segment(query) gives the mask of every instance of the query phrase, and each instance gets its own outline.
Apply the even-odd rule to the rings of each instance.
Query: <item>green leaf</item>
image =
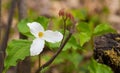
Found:
[[[24,60],[25,57],[30,55],[29,49],[30,50],[31,41],[25,40],[12,40],[8,45],[7,50],[6,48],[7,56],[4,63],[5,69],[6,70],[11,66],[15,66],[17,63],[17,61],[22,60]]]
[[[71,51],[73,52],[67,55],[69,56],[67,57],[70,62],[72,62],[75,67],[75,69],[77,69],[79,65],[79,64],[83,59],[83,58],[80,54],[75,51]]]
[[[76,9],[71,11],[74,17],[82,20],[85,20],[87,16],[87,10],[83,9],[77,10],[79,9]]]
[[[24,33],[30,32],[29,31],[29,27],[28,29],[27,23],[31,21],[28,19],[23,19],[25,20],[21,20],[18,24],[18,28],[19,32]]]
[[[60,47],[60,42],[54,43],[50,43],[46,42],[46,45],[51,49],[58,49],[59,45]]]
[[[90,32],[91,31],[88,23],[84,22],[80,22],[77,26],[77,30],[81,32]]]
[[[32,37],[34,36],[30,33],[29,26],[28,28],[27,23],[29,23],[33,21],[33,20],[28,19],[24,19],[19,22],[17,27],[18,27],[19,32],[28,37],[34,38]]]
[[[41,17],[39,17],[33,21],[39,22],[44,28],[45,30],[48,26],[49,19],[45,17],[39,16]]]
[[[71,37],[63,49],[63,51],[65,51],[72,48],[72,49],[77,50],[77,49],[81,49],[81,47],[77,42],[75,38],[76,37],[71,36]]]
[[[35,37],[30,33],[30,30],[28,26],[27,27],[27,23],[33,22],[37,22],[40,23],[46,30],[48,23],[49,19],[48,19],[44,17],[39,17],[35,19],[24,19],[18,23],[18,28],[19,32],[28,37],[33,38]]]
[[[83,59],[82,55],[80,55],[77,51],[73,50],[70,51],[72,52],[66,51],[61,52],[61,54],[59,55],[55,61],[58,65],[59,64],[63,62],[67,61],[73,64],[70,64],[73,66],[71,67],[75,67],[72,69],[77,69],[79,65],[79,64]],[[60,60],[60,61],[59,62],[59,60]]]
[[[80,45],[82,46],[91,39],[91,34],[82,32],[78,35],[80,35]]]
[[[89,69],[90,73],[113,73],[111,69],[111,68],[108,67],[108,66],[98,63],[93,59],[92,58],[92,62],[91,60],[89,67],[88,65],[88,71]]]
[[[106,33],[110,33],[113,32],[111,33],[117,32],[115,30],[110,27],[110,25],[106,24],[100,24],[95,27],[97,28],[95,28],[93,33],[96,35],[101,35]]]
[[[96,23],[100,23],[100,19],[99,15],[97,15],[95,14],[94,16],[90,17],[90,19],[89,23],[93,23],[93,25],[96,25]]]

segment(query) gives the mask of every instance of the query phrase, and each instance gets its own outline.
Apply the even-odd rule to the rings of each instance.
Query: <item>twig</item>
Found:
[[[3,68],[4,64],[4,59],[3,52],[1,48],[1,27],[2,29],[1,25],[2,27],[1,18],[1,6],[2,2],[1,4],[2,0],[0,0],[0,67],[1,65],[0,69],[0,73],[2,73]]]
[[[4,55],[2,51],[0,51],[0,73],[2,73],[4,65]]]
[[[26,1],[24,0],[18,0],[17,2],[18,6],[19,16],[19,21],[20,21],[25,18],[27,17],[27,10]]]
[[[8,21],[8,25],[7,25],[5,33],[1,44],[0,45],[1,45],[0,48],[0,67],[1,65],[0,69],[0,73],[2,73],[4,65],[5,49],[6,50],[8,40],[9,36],[9,32],[11,27],[13,16],[16,3],[16,0],[12,0],[10,9],[9,14]],[[0,25],[1,23],[1,0],[0,1]],[[1,30],[0,33],[1,34]],[[0,35],[0,36],[1,36],[2,35]],[[0,39],[1,39],[1,38],[0,37]]]
[[[18,0],[17,2],[18,6],[18,10],[19,20],[20,21],[25,18],[27,17],[27,11],[26,0]],[[27,37],[26,37],[20,33],[20,38],[23,39],[27,39]]]
[[[39,58],[38,62],[39,60],[39,64],[38,68],[40,68],[41,64],[41,55],[39,53],[38,58],[39,56],[38,60]]]
[[[57,51],[50,60],[40,67],[35,73],[39,73],[42,69],[50,65],[59,54],[62,50],[70,38],[72,34],[71,32],[70,32],[63,43],[62,44]]]
[[[5,34],[3,38],[3,42],[2,43],[1,48],[5,56],[5,51],[6,49],[9,36],[9,34],[12,23],[14,11],[16,4],[16,0],[12,0],[10,9],[9,14],[8,21],[7,25],[8,24],[6,28]]]
[[[1,26],[2,26],[1,19],[1,11],[2,5],[1,7],[2,1],[0,0],[0,49],[1,51],[1,36],[2,38],[1,31],[2,27]]]
[[[30,57],[26,57],[24,60],[19,62],[17,66],[17,71],[16,69],[17,72],[15,73],[30,73],[31,69],[31,63],[30,65],[31,60],[30,62]],[[18,12],[19,17],[19,21],[20,21],[25,18],[27,17],[27,7],[26,0],[17,0]],[[20,39],[26,39],[28,38],[20,33]]]

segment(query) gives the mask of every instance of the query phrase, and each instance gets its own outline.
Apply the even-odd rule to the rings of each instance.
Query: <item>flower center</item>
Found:
[[[40,38],[43,37],[44,33],[43,32],[39,32],[38,35]]]

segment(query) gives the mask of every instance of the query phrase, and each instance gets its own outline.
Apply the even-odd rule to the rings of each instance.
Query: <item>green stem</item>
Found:
[[[41,56],[40,53],[38,57],[39,61],[39,69],[41,65]],[[40,71],[40,73],[41,73],[41,72]]]
[[[62,44],[64,39],[65,39],[66,29],[66,22],[67,18],[62,17],[63,21],[63,24],[64,28],[63,26],[64,31],[63,34],[63,38],[61,42]]]

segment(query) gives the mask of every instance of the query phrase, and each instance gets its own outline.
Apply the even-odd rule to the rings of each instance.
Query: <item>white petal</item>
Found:
[[[60,32],[56,31],[54,32],[50,30],[48,30],[44,32],[44,36],[43,39],[49,42],[53,43],[58,42],[62,40],[63,36]]]
[[[42,51],[44,47],[45,41],[39,38],[35,38],[37,39],[33,40],[33,42],[30,48],[30,55],[32,56],[39,55]]]
[[[45,31],[44,30],[44,29],[41,24],[36,22],[31,22],[33,23],[27,23],[28,27],[30,28],[30,32],[36,37],[38,37],[38,33],[41,32]]]

